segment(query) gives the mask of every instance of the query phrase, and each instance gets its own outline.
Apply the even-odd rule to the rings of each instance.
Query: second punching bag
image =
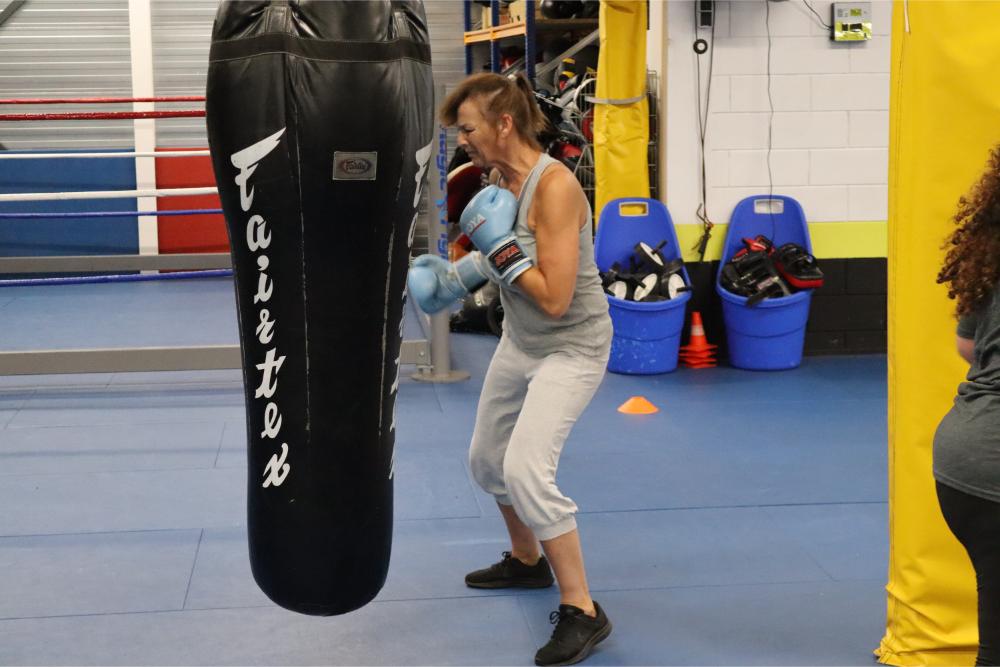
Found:
[[[385,583],[392,538],[394,415],[402,324],[403,295],[417,207],[430,153],[433,127],[433,90],[425,16],[420,1],[242,1],[221,3],[214,23],[208,75],[206,113],[212,160],[229,233],[234,269],[246,398],[248,437],[248,530],[251,567],[258,585],[277,604],[298,612],[320,615],[344,614],[369,602]]]

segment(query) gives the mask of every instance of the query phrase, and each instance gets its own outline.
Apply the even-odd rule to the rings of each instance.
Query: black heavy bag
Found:
[[[206,102],[209,143],[231,243],[245,384],[248,432],[248,530],[251,567],[258,585],[276,604],[301,613],[328,615],[345,613],[368,603],[384,585],[391,550],[394,413],[401,340],[403,295],[417,207],[431,150],[433,105],[430,53],[423,6],[415,1],[348,2],[244,0],[220,4],[213,29]]]

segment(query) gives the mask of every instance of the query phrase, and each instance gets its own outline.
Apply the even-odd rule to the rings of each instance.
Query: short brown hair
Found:
[[[439,110],[440,120],[447,126],[456,125],[459,106],[468,99],[482,98],[485,102],[482,106],[485,115],[490,122],[495,122],[504,112],[512,117],[514,126],[523,138],[535,147],[541,149],[538,136],[550,128],[550,124],[537,104],[531,84],[522,73],[510,78],[494,73],[482,73],[468,76],[448,96]]]

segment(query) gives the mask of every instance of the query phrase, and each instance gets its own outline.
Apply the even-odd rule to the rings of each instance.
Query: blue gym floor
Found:
[[[250,577],[245,534],[245,436],[243,394],[238,371],[0,377],[0,664],[109,665],[528,665],[551,631],[547,615],[558,605],[557,591],[477,592],[462,585],[464,572],[494,562],[507,546],[498,510],[470,479],[465,456],[481,382],[496,340],[490,336],[452,335],[453,366],[472,372],[472,380],[447,386],[415,382],[405,366],[397,407],[396,521],[389,581],[374,603],[344,617],[314,618],[290,613],[269,603]],[[757,373],[720,368],[649,377],[609,375],[571,436],[560,467],[560,484],[582,509],[578,517],[593,594],[611,616],[615,629],[586,665],[869,665],[884,628],[887,555],[885,356],[850,357],[808,357],[797,371]],[[237,337],[231,282],[209,281],[3,289],[0,294],[5,350],[235,343]],[[661,408],[652,416],[622,416],[616,406],[639,394]],[[405,338],[422,337],[416,317],[409,313]]]

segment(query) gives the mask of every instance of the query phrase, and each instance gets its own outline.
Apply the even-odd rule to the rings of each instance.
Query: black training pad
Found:
[[[232,248],[248,417],[248,523],[250,560],[255,580],[270,598],[287,609],[319,615],[346,613],[371,601],[385,582],[391,548],[393,421],[404,290],[413,222],[433,131],[433,90],[425,16],[421,2],[262,2],[222,2],[213,29],[206,102],[209,143]],[[274,349],[271,370],[260,368]],[[274,388],[273,396],[257,395],[259,388]],[[267,248],[249,246],[270,236]]]

